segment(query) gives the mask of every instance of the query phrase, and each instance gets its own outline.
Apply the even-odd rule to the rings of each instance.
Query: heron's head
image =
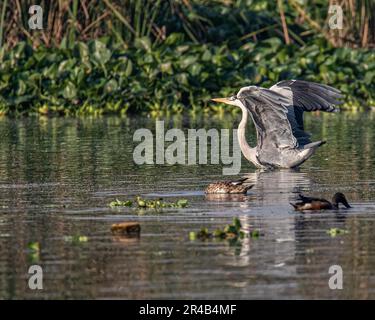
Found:
[[[229,97],[223,98],[214,98],[210,100],[221,103],[224,103],[229,105],[238,106],[236,107],[241,107],[242,105],[241,101],[238,99],[236,95],[234,95]]]

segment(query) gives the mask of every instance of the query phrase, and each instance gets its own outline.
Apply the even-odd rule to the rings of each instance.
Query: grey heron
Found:
[[[330,210],[339,208],[339,203],[341,203],[347,208],[351,208],[344,194],[339,192],[334,195],[331,202],[325,199],[311,197],[307,197],[300,194],[299,196],[301,201],[294,204],[292,202],[291,204],[297,211],[312,210],[319,210],[328,209]]]
[[[314,111],[319,110],[329,112],[338,111],[334,106],[341,103],[338,99],[342,98],[340,91],[327,85],[299,80],[285,80],[273,85],[270,89],[254,86],[242,87],[237,94],[228,98],[216,98],[211,100],[235,106],[242,108],[242,118],[237,131],[240,147],[244,157],[258,167],[263,168],[294,168],[299,166],[311,156],[319,146],[325,143],[324,141],[311,142],[310,137],[304,130],[303,115],[304,111]],[[257,133],[257,147],[250,147],[246,140],[245,131],[249,113],[255,125]]]

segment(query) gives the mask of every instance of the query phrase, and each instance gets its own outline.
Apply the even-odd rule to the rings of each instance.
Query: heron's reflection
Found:
[[[282,170],[269,171],[259,170],[253,173],[248,173],[244,175],[250,182],[254,183],[254,188],[257,192],[257,200],[263,205],[282,204],[287,204],[294,198],[296,193],[299,193],[306,189],[310,189],[311,182],[310,177],[305,172],[301,172],[297,169],[286,169]]]
[[[255,185],[246,196],[243,196],[246,201],[250,201],[250,211],[241,211],[238,216],[244,229],[260,229],[264,235],[264,240],[270,240],[276,245],[268,246],[266,251],[261,239],[257,240],[250,238],[245,238],[242,242],[241,250],[236,250],[238,258],[232,263],[243,266],[254,264],[254,256],[259,255],[262,259],[266,259],[273,265],[283,265],[284,270],[290,268],[289,272],[294,272],[295,268],[286,266],[288,261],[293,260],[295,255],[295,215],[291,214],[293,210],[289,203],[295,199],[297,193],[310,189],[312,182],[307,173],[296,170],[280,170],[270,171],[259,170],[242,176]]]

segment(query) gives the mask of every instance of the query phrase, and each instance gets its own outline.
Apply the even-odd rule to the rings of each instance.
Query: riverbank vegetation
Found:
[[[341,0],[345,16],[342,30],[329,30],[327,22],[329,18],[327,0],[305,1],[304,5],[294,0],[272,2],[261,0],[175,0],[79,1],[75,0],[55,1],[42,1],[44,30],[28,30],[28,9],[32,4],[28,0],[4,1],[0,6],[0,114],[28,114],[33,113],[74,115],[116,113],[180,113],[187,110],[197,112],[210,110],[217,111],[222,107],[210,104],[211,97],[233,94],[241,87],[250,84],[269,86],[283,79],[302,79],[329,84],[341,90],[345,96],[345,107],[364,108],[375,105],[375,39],[374,2],[366,0]]]

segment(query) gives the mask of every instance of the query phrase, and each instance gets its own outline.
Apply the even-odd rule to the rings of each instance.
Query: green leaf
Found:
[[[141,38],[137,38],[134,43],[134,46],[137,48],[143,49],[149,52],[151,51],[151,42],[150,38],[146,37],[139,37]]]
[[[107,48],[105,44],[97,40],[93,40],[89,45],[90,54],[91,54],[95,62],[96,62],[103,65],[108,62],[112,55],[111,51]]]
[[[68,82],[63,91],[63,97],[66,99],[71,100],[77,97],[77,92],[76,88],[74,84],[70,82]]]
[[[104,92],[107,93],[111,93],[117,90],[118,90],[118,84],[116,80],[115,79],[111,79],[104,87]]]

